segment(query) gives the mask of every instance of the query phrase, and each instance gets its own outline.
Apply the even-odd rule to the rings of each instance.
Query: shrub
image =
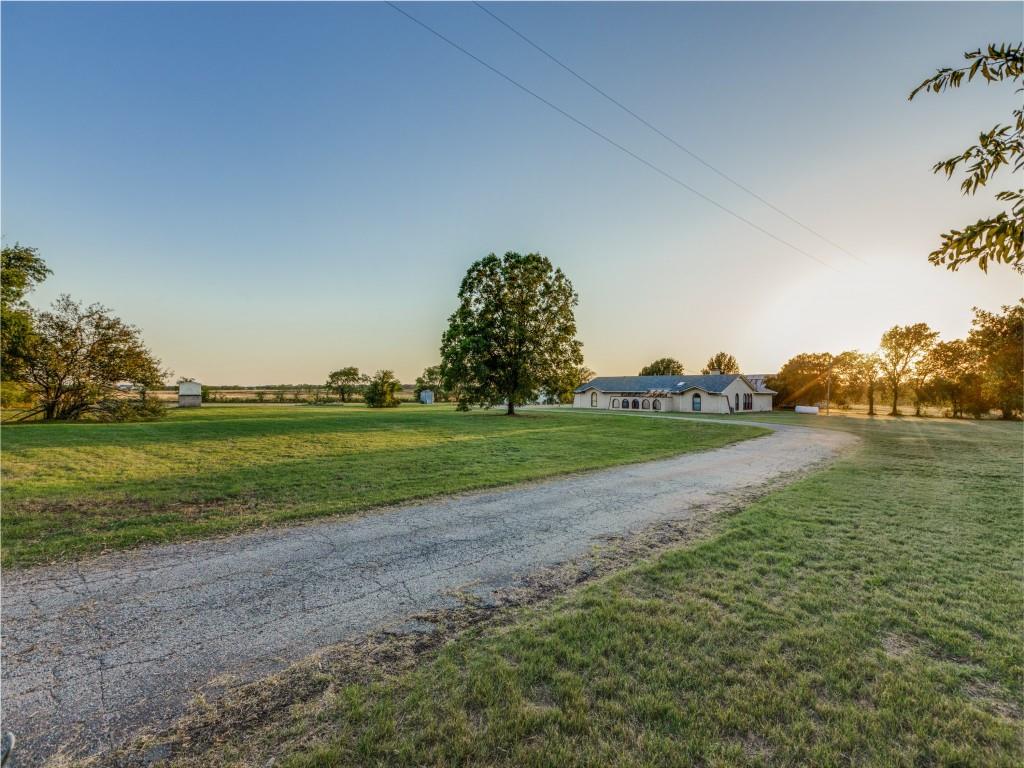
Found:
[[[396,396],[402,385],[395,377],[392,370],[379,370],[370,380],[366,387],[364,394],[364,399],[368,407],[396,407],[401,403]]]
[[[145,421],[160,419],[164,416],[166,409],[162,401],[155,398],[132,399],[120,398],[109,398],[95,404],[85,418],[91,418],[97,421],[110,422]]]

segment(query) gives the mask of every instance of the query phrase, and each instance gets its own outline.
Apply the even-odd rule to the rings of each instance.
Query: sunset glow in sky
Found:
[[[967,333],[973,305],[994,309],[1020,298],[1022,281],[1006,267],[950,273],[927,263],[941,233],[998,210],[994,192],[1015,185],[1007,172],[974,200],[930,169],[998,122],[1006,122],[1019,97],[1011,83],[906,99],[910,90],[939,66],[960,64],[963,50],[1020,39],[1022,4],[493,4],[491,10],[682,144],[858,256],[841,253],[729,184],[584,86],[472,4],[407,4],[405,10],[658,167],[827,264],[799,254],[685,190],[563,117],[383,4],[4,4],[2,8],[2,238],[38,247],[55,274],[31,299],[38,307],[62,293],[104,304],[143,329],[148,344],[174,373],[217,384],[317,383],[336,367],[393,368],[404,382],[437,361],[441,335],[467,265],[491,251],[541,251],[569,275],[581,297],[577,317],[587,365],[602,375],[632,374],[655,357],[676,356],[692,372],[720,348],[735,354],[745,372],[771,372],[797,352],[872,349],[891,325],[925,321],[949,338]]]

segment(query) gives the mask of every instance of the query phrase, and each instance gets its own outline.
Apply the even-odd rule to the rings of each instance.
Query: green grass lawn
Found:
[[[764,433],[753,427],[726,427],[652,419],[630,419],[566,412],[532,412],[510,419],[496,412],[456,413],[452,408],[407,406],[391,410],[372,410],[357,406],[209,406],[171,411],[164,421],[126,424],[3,424],[3,564],[26,564],[114,548],[212,534],[330,514],[349,513],[372,506],[709,449]]]
[[[654,558],[537,608],[521,610],[511,624],[471,630],[413,670],[383,681],[347,685],[335,690],[314,723],[298,709],[290,733],[331,733],[324,743],[286,758],[288,768],[339,766],[901,766],[1020,766],[1024,761],[1021,736],[1024,617],[1021,424],[799,417],[784,414],[767,418],[852,431],[863,437],[862,445],[830,467],[784,488],[724,520],[714,536]],[[606,418],[618,425],[649,419]]]

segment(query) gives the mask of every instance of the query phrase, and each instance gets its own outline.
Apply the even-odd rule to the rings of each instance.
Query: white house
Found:
[[[772,410],[774,391],[762,386],[758,387],[741,374],[684,375],[671,376],[598,377],[574,390],[573,408],[583,408],[720,413],[763,412]]]

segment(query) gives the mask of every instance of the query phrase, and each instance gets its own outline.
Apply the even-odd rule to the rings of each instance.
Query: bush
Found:
[[[165,415],[166,409],[162,401],[154,398],[135,399],[111,398],[96,403],[84,417],[99,421],[110,422],[147,421],[159,419]]]
[[[364,394],[364,401],[368,407],[396,407],[401,403],[396,396],[402,385],[395,377],[392,370],[379,370],[370,380],[366,387]]]

